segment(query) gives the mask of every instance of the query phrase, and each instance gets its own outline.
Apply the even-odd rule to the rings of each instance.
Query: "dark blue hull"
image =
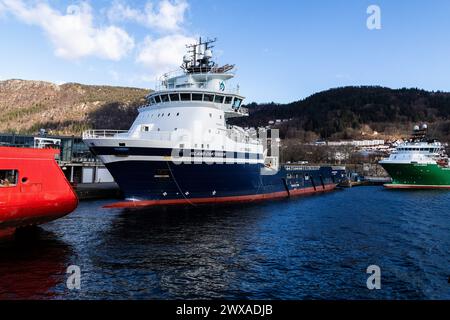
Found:
[[[261,175],[262,164],[180,164],[176,165],[170,161],[120,161],[106,164],[108,169],[123,192],[127,200],[164,202],[168,203],[176,201],[192,201],[196,199],[201,199],[205,202],[214,202],[214,199],[229,200],[249,200],[261,198],[287,197],[292,195],[332,190],[346,174],[341,170],[335,170],[331,167],[283,167],[274,175]]]

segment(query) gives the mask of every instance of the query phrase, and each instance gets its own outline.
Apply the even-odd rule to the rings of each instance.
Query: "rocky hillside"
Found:
[[[232,119],[230,122],[243,126],[266,126],[271,122],[275,122],[275,127],[279,128],[282,138],[298,142],[303,141],[308,142],[323,139],[397,138],[408,135],[413,125],[422,122],[428,123],[433,136],[450,143],[450,93],[440,92],[432,92],[416,89],[394,89],[379,87],[343,87],[320,92],[304,99],[287,104],[247,104],[250,111],[250,117]],[[39,81],[9,80],[0,82],[0,132],[11,132],[36,134],[42,127],[52,134],[80,135],[83,130],[92,128],[101,129],[128,129],[137,114],[137,107],[145,102],[145,97],[151,90],[133,88],[102,86],[93,86],[71,83],[60,85]]]
[[[0,82],[0,132],[30,133],[35,135],[42,127],[52,134],[80,135],[83,130],[91,128],[104,128],[127,129],[137,114],[137,107],[145,102],[145,96],[150,90],[133,88],[102,86],[94,86],[71,83],[59,85],[41,81],[8,80]]]

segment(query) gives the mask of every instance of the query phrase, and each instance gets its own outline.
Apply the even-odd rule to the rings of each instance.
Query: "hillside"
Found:
[[[343,87],[320,92],[299,101],[284,105],[272,103],[268,104],[250,104],[246,106],[250,109],[250,118],[233,120],[235,124],[247,126],[266,126],[269,121],[279,120],[290,120],[277,125],[283,138],[295,138],[304,140],[325,139],[344,139],[376,137],[390,138],[401,137],[409,134],[413,124],[425,122],[430,124],[430,134],[450,142],[450,93],[440,92],[432,92],[416,89],[400,89],[396,90],[382,87]]]
[[[413,124],[424,122],[430,124],[431,134],[444,141],[450,142],[450,93],[440,92],[432,92],[416,89],[392,89],[380,87],[343,87],[320,92],[302,100],[286,104],[260,104],[252,103],[247,105],[250,111],[250,117],[232,119],[230,122],[243,126],[267,126],[270,121],[287,120],[274,126],[280,129],[281,137],[295,141],[314,141],[319,139],[390,138],[402,137],[409,134]],[[104,86],[94,86],[71,83],[59,85],[40,81],[9,80],[0,82],[0,132],[37,133],[40,128],[46,128],[51,134],[80,135],[83,130],[91,128],[104,129],[128,129],[137,114],[137,107],[145,102],[145,96],[150,90],[133,88]]]
[[[80,135],[84,129],[93,128],[104,128],[127,129],[137,114],[136,108],[145,101],[144,97],[150,90],[133,88],[102,86],[92,86],[73,83],[59,85],[41,81],[7,80],[0,82],[0,132],[30,133],[35,134],[41,128],[47,129],[51,134]]]

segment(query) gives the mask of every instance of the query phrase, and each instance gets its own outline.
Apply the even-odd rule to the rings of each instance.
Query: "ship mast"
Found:
[[[227,64],[221,67],[219,67],[212,59],[212,50],[215,46],[211,44],[216,42],[218,38],[210,39],[208,37],[206,41],[202,41],[201,36],[198,43],[187,45],[188,53],[183,59],[183,64],[181,67],[185,72],[189,74],[202,73],[224,73],[233,69],[234,65]]]

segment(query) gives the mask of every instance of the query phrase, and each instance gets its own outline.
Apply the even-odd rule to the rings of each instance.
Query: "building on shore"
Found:
[[[95,183],[112,182],[114,181],[108,170],[105,167],[90,151],[83,141],[81,137],[73,136],[51,136],[41,135],[37,136],[31,135],[23,135],[8,133],[0,133],[0,146],[30,147],[31,148],[43,148],[54,147],[60,149],[59,159],[57,160],[68,181],[74,184],[85,183]]]

